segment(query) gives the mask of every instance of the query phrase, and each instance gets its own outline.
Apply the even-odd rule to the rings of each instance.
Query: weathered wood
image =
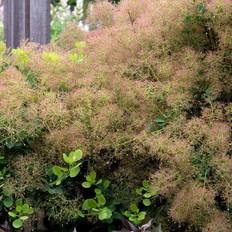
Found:
[[[28,38],[29,38],[29,17],[28,13],[29,1],[31,0],[4,0],[4,23],[5,39],[8,47],[13,48],[20,46],[20,41],[24,40]]]
[[[22,40],[28,39],[31,41],[42,44],[47,44],[50,40],[50,0],[4,0],[4,21],[5,39],[8,47],[13,48],[19,47]]]
[[[30,40],[37,43],[44,44],[48,43],[50,40],[50,0],[30,0]]]

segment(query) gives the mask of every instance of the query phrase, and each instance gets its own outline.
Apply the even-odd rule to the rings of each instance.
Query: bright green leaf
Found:
[[[100,206],[104,206],[106,204],[106,200],[104,196],[105,195],[100,194],[102,195],[97,195],[97,200]]]
[[[24,213],[24,214],[28,212],[30,208],[29,204],[25,204],[23,205],[21,211],[22,209],[22,213]]]
[[[138,188],[137,187],[136,192],[138,195],[142,195],[143,188]]]
[[[29,217],[27,216],[22,216],[19,218],[23,221],[27,220]]]
[[[103,192],[99,189],[97,188],[94,190],[96,194],[97,195],[103,194],[101,193]]]
[[[152,196],[152,194],[150,193],[145,193],[143,196],[146,198],[151,198]]]
[[[82,206],[83,209],[85,210],[89,210],[93,208],[97,208],[97,202],[93,199],[89,199],[85,200]]]
[[[65,154],[63,154],[63,159],[67,164],[71,164],[72,163],[71,158],[68,158],[70,157]]]
[[[12,211],[8,212],[8,215],[13,218],[16,218],[17,216],[17,214]]]
[[[141,211],[138,216],[138,220],[143,221],[144,220],[146,216],[146,212],[145,211]]]
[[[91,171],[89,175],[87,175],[86,180],[91,183],[92,183],[92,184],[96,182],[96,173],[97,172],[93,171],[92,172]]]
[[[92,185],[88,182],[83,182],[82,185],[83,188],[90,188],[91,186]]]
[[[151,201],[149,199],[145,199],[144,198],[143,203],[145,206],[150,206],[151,205]]]
[[[63,175],[63,171],[61,167],[57,166],[53,166],[52,169],[53,173],[57,176],[59,177],[59,176]]]
[[[20,213],[22,210],[22,206],[21,205],[17,205],[16,208],[16,212]]]
[[[99,218],[101,220],[106,220],[111,218],[112,216],[112,210],[106,207],[105,207],[99,211],[98,219]]]
[[[23,221],[21,219],[17,219],[13,221],[13,224],[12,224],[15,229],[18,229],[22,227],[23,225]]]
[[[23,200],[21,199],[17,199],[15,203],[17,204],[15,205],[22,206],[23,204]]]
[[[75,151],[70,153],[69,155],[70,161],[71,159],[71,164],[72,164],[82,159],[83,155],[82,151],[81,150],[77,150]]]
[[[79,165],[71,168],[70,168],[69,172],[69,176],[72,178],[76,177],[79,173],[80,172],[80,168]]]
[[[150,187],[149,181],[145,180],[143,182],[143,187],[147,189]]]

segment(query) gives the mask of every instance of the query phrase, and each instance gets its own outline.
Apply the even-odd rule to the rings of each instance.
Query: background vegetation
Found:
[[[1,210],[1,225],[9,224],[16,228],[24,226],[35,230],[68,231],[76,226],[80,231],[110,231],[121,228],[118,219],[125,217],[135,224],[139,224],[153,218],[155,223],[161,223],[164,231],[230,232],[232,212],[232,148],[231,144],[232,98],[232,43],[231,38],[232,6],[229,0],[198,1],[180,0],[123,0],[117,7],[107,2],[97,2],[87,21],[97,26],[97,30],[90,32],[84,32],[77,28],[75,24],[69,24],[56,41],[40,49],[34,44],[28,44],[6,56],[4,44],[1,44],[0,103],[0,130],[1,164],[0,168]]]

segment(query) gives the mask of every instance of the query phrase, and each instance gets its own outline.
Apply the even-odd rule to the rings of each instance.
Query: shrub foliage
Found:
[[[89,19],[98,29],[87,33],[83,32],[71,25],[72,30],[65,30],[57,42],[38,49],[36,44],[27,44],[23,47],[15,50],[9,55],[1,54],[0,93],[0,145],[2,152],[6,154],[12,174],[2,188],[9,190],[16,196],[29,201],[36,208],[45,210],[52,223],[75,223],[79,216],[76,212],[81,202],[89,193],[78,185],[82,177],[94,170],[103,178],[108,178],[111,182],[111,196],[126,207],[135,197],[135,189],[146,179],[150,179],[151,188],[156,194],[156,199],[152,201],[147,217],[155,218],[162,222],[163,227],[171,228],[175,231],[207,231],[231,232],[232,202],[232,145],[231,141],[232,103],[232,3],[228,0],[193,1],[185,0],[123,0],[116,6],[106,2],[96,2],[96,11],[91,12]],[[84,154],[81,172],[77,177],[65,180],[61,190],[53,188],[53,194],[49,193],[46,183],[50,165],[62,166],[62,154],[70,152],[80,148]],[[94,218],[90,216],[87,221],[94,223]]]

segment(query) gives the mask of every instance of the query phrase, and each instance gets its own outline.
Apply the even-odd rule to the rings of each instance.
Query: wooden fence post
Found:
[[[28,11],[25,10],[28,9],[29,3],[30,0],[4,0],[4,29],[6,42],[8,47],[14,48],[20,46],[20,41],[29,38],[29,18]]]
[[[31,41],[42,44],[47,44],[50,40],[50,0],[4,0],[4,24],[5,38],[7,45],[7,47],[11,48],[15,48],[20,46],[20,41],[23,40],[28,39]]]
[[[50,0],[30,0],[30,40],[37,43],[43,44],[47,44],[50,40],[50,4],[51,4]]]

